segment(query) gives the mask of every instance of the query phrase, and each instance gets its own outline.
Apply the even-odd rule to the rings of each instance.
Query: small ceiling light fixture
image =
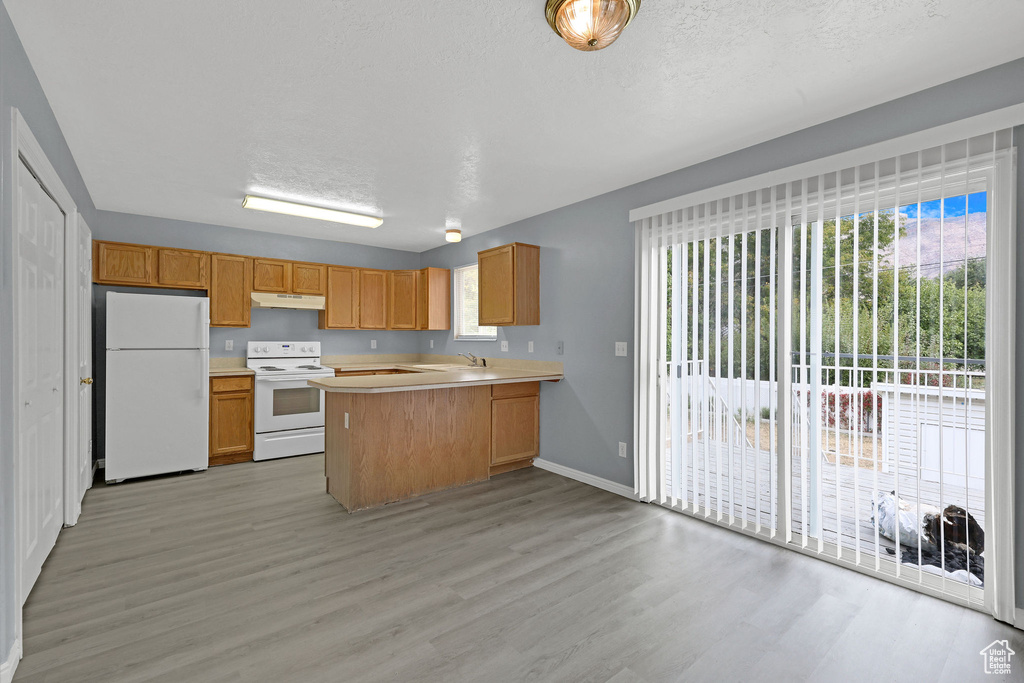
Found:
[[[446,230],[445,237],[446,241],[452,243],[456,243],[460,242],[462,238],[460,229],[448,228]]]
[[[384,221],[380,218],[343,211],[250,195],[246,195],[242,203],[243,208],[277,213],[371,228],[378,228]]]
[[[594,51],[602,49],[613,43],[639,11],[641,0],[546,0],[546,18],[551,28],[573,48],[583,51]]]

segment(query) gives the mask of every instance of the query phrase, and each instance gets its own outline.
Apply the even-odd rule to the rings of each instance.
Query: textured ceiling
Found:
[[[544,23],[543,0],[375,0],[4,0],[98,208],[418,251],[442,245],[446,223],[473,235],[1023,56],[1024,1],[1003,0],[648,0],[617,43],[599,53],[577,53],[562,42]],[[247,192],[382,215],[384,226],[371,230],[242,210],[239,202]]]

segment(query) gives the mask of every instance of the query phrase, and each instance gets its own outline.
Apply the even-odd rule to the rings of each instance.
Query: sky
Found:
[[[962,195],[945,199],[945,219],[963,217],[969,208],[969,213],[984,213],[987,209],[987,192],[979,192],[968,196]],[[930,202],[924,202],[920,205],[922,218],[941,218],[941,203],[938,199]],[[918,204],[901,206],[901,212],[911,219],[916,219],[918,215]]]

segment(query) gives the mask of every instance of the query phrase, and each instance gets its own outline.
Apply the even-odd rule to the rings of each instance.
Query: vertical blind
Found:
[[[635,489],[639,498],[978,607],[983,603],[1001,619],[1012,613],[1012,333],[1015,196],[1015,161],[1011,128],[969,138],[791,178],[755,179],[658,205],[662,210],[634,221],[636,245]],[[880,517],[887,502],[912,502],[920,512],[955,502],[985,525],[984,572],[971,554],[960,582],[941,559],[938,577],[924,572],[923,541],[917,544],[917,565],[885,548]]]

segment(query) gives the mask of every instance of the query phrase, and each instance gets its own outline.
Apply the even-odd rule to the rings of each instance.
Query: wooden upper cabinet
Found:
[[[539,246],[514,243],[478,252],[479,282],[479,326],[539,325]]]
[[[156,283],[161,286],[190,289],[208,289],[209,255],[205,252],[158,248],[157,253]]]
[[[291,292],[295,294],[314,295],[325,296],[326,288],[327,266],[320,264],[298,263],[291,263]]]
[[[93,276],[94,282],[101,284],[152,286],[154,282],[154,256],[155,248],[150,246],[96,241],[94,245],[93,264],[94,271]]]
[[[389,271],[388,276],[388,328],[398,330],[417,330],[417,312],[419,271],[411,270]]]
[[[256,258],[253,261],[253,272],[252,289],[258,292],[291,293],[292,263],[285,261]]]
[[[330,266],[326,268],[326,301],[325,310],[319,312],[319,328],[324,329],[355,329],[359,328],[360,292],[360,269],[355,268]]]
[[[359,273],[359,329],[385,329],[387,325],[387,279],[388,271],[363,269]]]
[[[421,269],[418,284],[417,309],[417,329],[424,330],[449,330],[451,325],[451,273],[449,269],[431,268]]]
[[[236,327],[249,327],[251,310],[251,288],[253,280],[253,260],[247,257],[213,253],[210,257],[210,285],[209,289],[211,326]]]

